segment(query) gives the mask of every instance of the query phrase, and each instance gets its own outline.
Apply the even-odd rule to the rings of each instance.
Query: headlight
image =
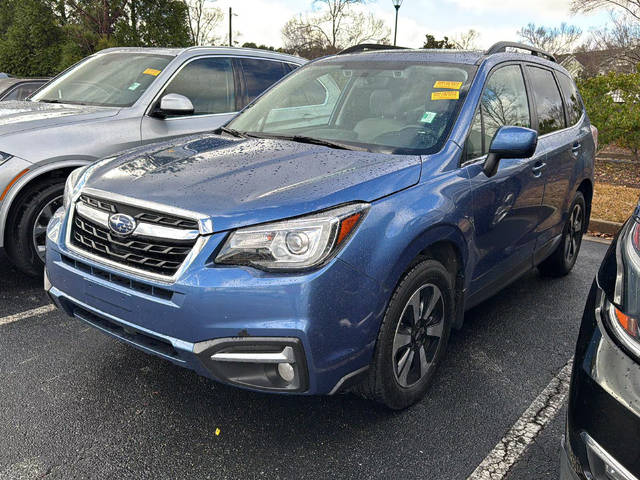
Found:
[[[0,151],[0,165],[4,164],[6,162],[14,156],[5,152]]]
[[[619,276],[612,301],[619,305],[615,305],[605,298],[603,300],[602,309],[604,316],[615,335],[622,344],[635,355],[640,358],[640,330],[638,317],[640,301],[640,293],[638,289],[640,278],[640,223],[634,220],[627,230],[618,240],[621,251],[617,254],[623,257],[624,261],[620,263],[618,268],[625,269],[624,274]]]
[[[352,204],[311,215],[237,230],[230,235],[215,261],[219,264],[248,265],[267,270],[289,270],[306,269],[320,265],[336,253],[354,231],[365,215],[369,207],[367,203]]]
[[[70,175],[67,178],[65,185],[63,200],[63,205],[65,212],[72,200],[76,185],[78,184],[78,181],[87,167],[81,167],[72,171]]]
[[[78,192],[86,182],[95,169],[113,160],[116,156],[104,158],[89,165],[75,169],[71,173],[67,178],[65,185],[63,200],[63,206],[65,211],[72,201],[74,194]]]

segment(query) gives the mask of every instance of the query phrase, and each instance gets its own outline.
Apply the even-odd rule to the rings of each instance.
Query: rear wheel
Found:
[[[48,223],[57,209],[63,204],[64,181],[57,179],[37,184],[33,186],[16,200],[20,204],[10,217],[7,225],[6,248],[9,259],[18,269],[30,276],[37,276],[42,275],[45,261],[46,229]]]
[[[453,317],[453,292],[451,276],[442,264],[434,260],[425,260],[414,267],[407,273],[394,292],[381,327],[368,377],[359,388],[365,396],[394,409],[403,409],[415,403],[425,396],[436,369],[444,354],[448,340]]]
[[[584,196],[579,190],[576,194],[569,210],[569,215],[565,224],[560,244],[550,257],[543,261],[538,267],[539,270],[542,274],[553,277],[560,277],[568,274],[572,269],[575,264],[581,245],[583,235],[586,229],[586,206]]]

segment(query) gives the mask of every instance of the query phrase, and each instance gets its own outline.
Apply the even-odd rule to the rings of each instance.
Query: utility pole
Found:
[[[233,46],[232,41],[232,7],[229,7],[229,46]]]

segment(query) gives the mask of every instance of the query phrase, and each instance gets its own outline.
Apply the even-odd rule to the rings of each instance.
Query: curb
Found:
[[[603,233],[611,235],[615,235],[619,231],[623,224],[622,223],[609,221],[595,218],[591,218],[588,229],[589,231]]]

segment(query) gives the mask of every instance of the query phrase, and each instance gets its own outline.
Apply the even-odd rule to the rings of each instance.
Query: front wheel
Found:
[[[434,260],[425,260],[417,265],[408,272],[395,290],[382,323],[368,377],[361,386],[361,392],[365,396],[396,410],[405,408],[421,400],[427,392],[435,371],[444,354],[448,340],[454,314],[452,281],[451,275],[442,264]]]
[[[546,276],[559,277],[567,275],[572,269],[575,264],[581,246],[582,238],[587,226],[586,206],[584,197],[582,193],[578,191],[575,196],[570,208],[568,217],[564,227],[562,237],[560,243],[555,251],[545,260],[538,267],[539,271]]]
[[[64,181],[52,180],[52,181],[38,184],[32,187],[22,196],[15,201],[21,202],[7,224],[6,248],[9,259],[18,269],[30,276],[37,276],[42,275],[44,269],[46,238],[46,231],[48,223],[57,209],[63,204]]]

